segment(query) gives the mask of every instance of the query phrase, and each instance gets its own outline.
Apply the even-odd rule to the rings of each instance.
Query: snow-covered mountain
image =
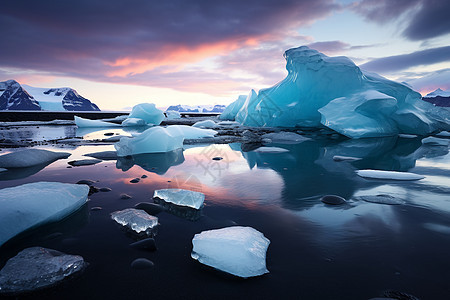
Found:
[[[35,110],[58,111],[99,111],[100,109],[93,103],[89,100],[81,96],[72,88],[38,88],[25,85],[21,86],[16,80],[9,80],[8,81],[0,82],[0,110]]]
[[[437,106],[446,107],[450,107],[450,90],[445,91],[439,88],[438,89],[428,94],[422,98],[423,100],[431,103]]]
[[[165,110],[169,111],[188,112],[205,112],[203,113],[210,112],[214,112],[221,113],[225,109],[226,105],[201,105],[195,106],[183,105],[178,105],[170,106]]]

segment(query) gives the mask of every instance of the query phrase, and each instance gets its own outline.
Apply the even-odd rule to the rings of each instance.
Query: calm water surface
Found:
[[[96,187],[109,187],[113,191],[94,193],[85,207],[61,223],[49,225],[12,241],[0,249],[0,268],[11,257],[24,248],[37,245],[84,257],[90,265],[81,276],[54,288],[20,298],[41,299],[226,299],[368,299],[381,296],[387,290],[402,291],[423,299],[448,299],[450,292],[450,170],[449,139],[441,138],[442,144],[422,144],[420,138],[397,138],[336,141],[322,138],[291,145],[273,145],[289,149],[287,153],[268,153],[242,152],[240,144],[186,146],[185,150],[164,154],[139,155],[130,159],[108,160],[95,165],[69,168],[68,161],[87,158],[83,154],[114,149],[112,145],[41,145],[36,148],[70,152],[72,156],[45,166],[0,174],[0,188],[40,181],[54,181],[74,183],[82,179],[96,180]],[[258,278],[238,279],[199,264],[190,257],[193,235],[199,232],[233,225],[250,226],[260,231],[271,241],[267,254],[267,268],[271,272]],[[128,247],[134,240],[109,219],[112,212],[131,207],[140,202],[151,202],[154,189],[183,188],[203,192],[206,196],[205,205],[200,214],[185,216],[163,212],[158,215],[160,226],[156,237],[157,251],[149,252]],[[41,126],[12,131],[1,131],[3,136],[13,140],[28,139],[38,141],[83,135],[88,139],[103,137],[104,132],[124,133],[118,129],[95,132],[79,132],[72,126]],[[427,177],[423,180],[407,182],[363,179],[354,173],[359,169],[376,169],[413,172]],[[358,196],[386,194],[405,200],[403,205],[386,205],[361,201]],[[320,197],[329,194],[339,195],[349,200],[345,205],[332,206],[321,203]],[[155,266],[145,271],[130,268],[132,260],[143,257],[153,261]],[[334,162],[333,155],[353,156],[364,158],[355,162]],[[148,175],[138,183],[129,183],[132,178]],[[131,195],[131,199],[119,199],[122,192]],[[1,154],[19,150],[3,148]],[[221,161],[211,160],[217,156],[223,157]],[[103,208],[94,211],[92,207]]]

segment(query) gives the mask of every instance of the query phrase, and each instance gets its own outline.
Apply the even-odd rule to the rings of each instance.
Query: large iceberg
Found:
[[[87,265],[82,257],[77,255],[68,255],[52,249],[48,249],[40,247],[32,247],[23,250],[14,257],[9,260],[0,272],[0,293],[14,294],[32,291],[55,285],[65,279],[79,273]]]
[[[18,234],[28,229],[47,223],[60,220],[74,212],[86,203],[90,186],[55,182],[35,182],[14,187],[6,188],[0,190],[0,246]]]
[[[14,152],[0,156],[0,167],[8,169],[11,168],[23,168],[28,167],[45,164],[48,164],[59,159],[68,158],[70,155],[70,153],[64,152],[54,152],[46,150],[40,149],[28,149]]]
[[[207,137],[213,137],[217,132],[210,129],[202,129],[184,125],[173,125],[166,127],[153,127],[146,130],[140,134],[130,138],[126,137],[121,138],[119,142],[114,145],[118,156],[125,156],[146,153],[160,153],[172,151],[182,148],[184,139],[197,139]]]
[[[190,207],[196,209],[200,209],[203,205],[205,197],[203,193],[187,190],[181,189],[162,189],[154,191],[154,197],[157,197],[167,202],[173,203],[173,204],[181,206],[185,206]]]
[[[262,275],[269,272],[266,267],[266,254],[270,241],[260,232],[250,227],[233,226],[220,229],[205,231],[195,235],[192,241],[193,247],[191,257],[204,264],[234,275],[245,278]]]
[[[253,89],[234,118],[243,125],[252,126],[293,127],[328,127],[348,137],[353,138],[392,136],[400,133],[425,135],[442,130],[448,130],[450,126],[450,113],[421,100],[421,95],[404,84],[391,81],[376,74],[364,72],[347,57],[329,57],[315,50],[304,46],[287,50],[284,55],[287,62],[286,66],[288,73],[286,78],[271,88],[263,89],[256,93]]]
[[[165,117],[164,112],[156,108],[155,104],[151,103],[140,103],[142,104],[135,105],[132,110],[132,111],[128,117],[129,118],[143,119],[148,125],[158,125],[162,122]]]
[[[223,112],[219,115],[219,119],[222,120],[235,120],[237,114],[244,104],[248,96],[244,95],[240,95],[237,100],[236,100],[227,106]]]

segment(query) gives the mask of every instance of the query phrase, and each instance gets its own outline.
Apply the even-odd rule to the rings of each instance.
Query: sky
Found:
[[[287,75],[283,53],[288,49],[305,45],[331,56],[347,56],[364,70],[375,72],[390,79],[407,83],[424,95],[438,88],[450,90],[450,0],[229,0],[225,1],[203,0],[110,0],[106,1],[90,0],[17,0],[3,2],[0,11],[0,81],[15,79],[20,83],[38,87],[71,87],[95,103],[103,110],[126,110],[139,103],[146,102],[154,103],[159,107],[180,104],[194,105],[215,104],[228,104],[242,94],[274,85]]]

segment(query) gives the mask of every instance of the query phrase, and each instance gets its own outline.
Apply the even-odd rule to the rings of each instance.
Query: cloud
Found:
[[[337,40],[333,41],[330,41],[316,42],[306,45],[309,47],[316,50],[329,55],[343,52],[351,50],[361,49],[365,48],[376,47],[380,45],[381,44],[361,45],[355,45],[353,46],[347,43]]]
[[[415,52],[407,54],[386,57],[375,59],[360,66],[362,69],[370,71],[383,73],[388,72],[393,72],[407,69],[411,67],[433,64],[448,61],[450,61],[450,46],[446,46],[444,47],[434,48]]]
[[[411,40],[418,41],[437,37],[450,33],[450,19],[447,17],[450,10],[450,1],[446,0],[398,0],[394,1],[388,0],[364,0],[354,4],[350,7],[362,16],[367,20],[375,22],[381,25],[389,21],[397,21],[406,16],[404,20],[406,23],[405,29],[401,32],[403,36]]]
[[[419,78],[410,79],[405,81],[412,86],[416,90],[420,91],[424,95],[439,88],[446,90],[450,90],[450,69],[444,69],[433,72],[430,72],[426,74]]]
[[[88,0],[66,1],[28,1],[25,8],[22,1],[9,1],[3,4],[0,13],[0,35],[2,39],[2,46],[0,58],[0,67],[30,70],[101,81],[129,83],[140,78],[139,84],[155,85],[162,82],[158,75],[167,80],[180,80],[180,76],[190,72],[183,70],[209,57],[222,56],[244,47],[255,46],[270,40],[274,41],[284,37],[284,33],[299,26],[309,24],[320,18],[324,17],[339,7],[333,0],[283,0],[277,1],[263,0],[195,1],[173,0],[161,1],[139,0],[130,1],[112,0],[107,2]],[[145,77],[149,82],[143,83]]]

